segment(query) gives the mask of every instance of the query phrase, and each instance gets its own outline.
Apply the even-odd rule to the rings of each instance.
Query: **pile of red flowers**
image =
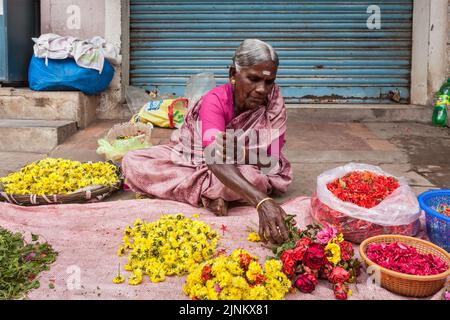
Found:
[[[358,259],[354,257],[354,251],[351,243],[344,240],[342,234],[338,234],[336,229],[330,227],[323,229],[317,225],[310,225],[303,231],[297,229],[294,225],[294,221],[290,219],[287,223],[290,233],[290,241],[274,249],[277,258],[281,260],[283,264],[283,271],[292,282],[294,287],[304,293],[312,293],[321,278],[327,280],[332,284],[335,297],[342,300],[347,298],[352,293],[347,284],[355,282],[360,272],[360,263]]]
[[[371,208],[377,205],[381,202],[396,189],[399,187],[399,183],[396,178],[388,176],[377,175],[369,171],[353,171],[341,178],[338,178],[327,184],[327,188],[338,198],[343,201],[353,203],[361,207],[367,208]]]
[[[417,248],[399,242],[387,243],[373,243],[369,244],[366,253],[367,256],[370,260],[383,267],[398,272],[408,274],[425,276],[438,274],[447,271],[449,266],[440,258],[432,254],[424,254],[417,252]]]

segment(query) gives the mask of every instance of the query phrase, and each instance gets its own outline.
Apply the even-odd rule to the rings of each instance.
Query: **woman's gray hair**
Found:
[[[279,61],[278,55],[271,45],[267,43],[257,39],[245,39],[236,50],[235,54],[233,58],[233,65],[239,73],[241,68],[250,67],[266,61],[274,61],[278,68]]]

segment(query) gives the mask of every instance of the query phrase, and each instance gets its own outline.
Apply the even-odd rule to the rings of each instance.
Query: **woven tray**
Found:
[[[32,206],[56,204],[79,203],[83,203],[91,201],[100,201],[109,196],[114,192],[122,188],[123,178],[121,168],[117,163],[111,161],[107,161],[118,168],[118,176],[119,178],[115,184],[111,186],[94,186],[86,187],[79,191],[68,194],[58,195],[21,195],[9,194],[5,192],[1,183],[0,184],[0,201],[7,202],[17,205],[26,206]]]
[[[444,287],[447,277],[450,276],[450,255],[445,250],[430,242],[412,237],[396,235],[381,235],[369,238],[362,242],[359,249],[361,257],[367,266],[375,266],[380,273],[381,286],[390,291],[404,296],[413,297],[427,297],[436,293]],[[400,242],[415,247],[417,251],[423,254],[430,253],[437,256],[447,263],[449,269],[445,272],[437,275],[422,276],[400,273],[380,266],[369,259],[366,254],[367,247],[371,243],[382,243]]]

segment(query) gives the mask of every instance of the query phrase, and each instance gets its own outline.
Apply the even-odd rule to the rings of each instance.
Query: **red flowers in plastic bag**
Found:
[[[432,254],[423,254],[418,252],[416,248],[399,242],[394,242],[389,244],[383,243],[370,243],[366,253],[368,258],[377,264],[387,269],[402,273],[422,276],[439,274],[448,270],[448,265],[440,258]]]

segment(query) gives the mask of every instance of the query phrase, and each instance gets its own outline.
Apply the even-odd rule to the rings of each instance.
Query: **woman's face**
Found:
[[[247,68],[242,68],[238,73],[235,68],[231,68],[230,73],[230,79],[235,81],[234,92],[235,98],[235,102],[238,108],[244,111],[267,105],[268,101],[268,97],[273,88],[276,77],[277,69],[276,64],[270,60]]]

